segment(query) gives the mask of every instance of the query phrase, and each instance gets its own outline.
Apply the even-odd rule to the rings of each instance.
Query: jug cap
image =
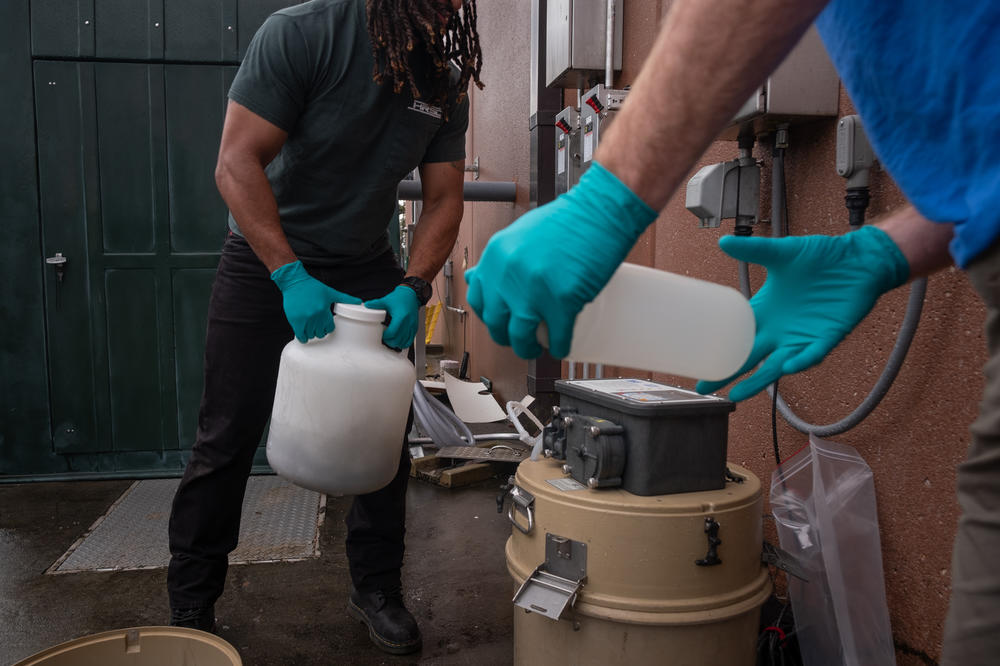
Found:
[[[380,323],[384,321],[386,316],[386,311],[382,309],[372,309],[359,305],[340,303],[336,303],[334,307],[334,314],[352,320],[359,321]]]

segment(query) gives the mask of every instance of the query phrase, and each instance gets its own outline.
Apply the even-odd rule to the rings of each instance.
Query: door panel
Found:
[[[220,67],[171,67],[171,77],[182,82],[178,98],[167,105],[165,68],[159,64],[37,62],[35,80],[44,250],[50,257],[61,251],[68,260],[62,282],[51,269],[46,275],[46,288],[54,448],[74,472],[175,469],[182,464],[179,449],[191,447],[201,389],[202,355],[208,296],[226,226],[226,209],[215,189],[212,176],[227,82],[233,74]],[[168,108],[183,108],[189,112],[167,119]]]
[[[111,450],[120,451],[162,450],[165,444],[162,423],[161,391],[170,393],[170,377],[164,377],[160,366],[161,330],[158,320],[160,313],[170,316],[158,303],[155,271],[148,269],[110,269],[105,274],[105,290],[108,318],[108,351],[110,371],[110,415],[112,431]],[[99,451],[103,444],[99,442],[95,446]]]
[[[30,0],[32,55],[38,57],[89,57],[94,55],[94,0]]]
[[[150,102],[152,89],[162,86],[162,67],[138,64],[102,63],[98,69],[100,75],[96,77],[96,96],[102,213],[101,221],[103,248],[106,253],[154,253],[156,248],[156,226],[164,218],[165,207],[158,190],[154,165],[159,156],[155,143],[162,140],[162,132],[156,133],[153,128],[162,124],[162,109],[154,109]]]
[[[92,65],[66,62],[38,62],[35,67],[36,122],[38,130],[38,164],[44,257],[53,257],[61,253],[66,259],[62,280],[58,279],[54,265],[47,266],[44,275],[48,346],[50,351],[49,376],[54,449],[64,453],[87,450],[97,437],[94,395],[98,390],[93,351],[96,346],[90,318],[90,303],[87,212],[85,190],[85,165],[81,148],[83,99],[86,87],[92,84]]]
[[[163,0],[92,0],[94,4],[95,28],[95,51],[98,58],[139,59],[143,60],[156,59],[163,57],[163,45],[165,29],[163,18]]]
[[[22,30],[30,31],[36,132],[41,258],[65,259],[65,263],[44,263],[43,284],[50,417],[51,444],[31,442],[32,453],[9,456],[24,467],[3,471],[30,475],[171,474],[180,471],[195,437],[202,384],[204,342],[209,295],[226,229],[227,208],[215,188],[214,170],[228,90],[245,47],[265,17],[293,0],[31,0]],[[255,454],[256,464],[266,464],[263,446]]]
[[[236,71],[236,67],[170,65],[165,68],[167,147],[167,179],[169,184],[170,244],[172,251],[185,253],[218,252],[227,227],[227,209],[216,188],[214,174],[225,110],[227,92]]]
[[[209,62],[236,62],[238,57],[237,12],[237,0],[167,0],[165,7],[165,20],[170,29],[166,33],[164,54],[167,60]]]

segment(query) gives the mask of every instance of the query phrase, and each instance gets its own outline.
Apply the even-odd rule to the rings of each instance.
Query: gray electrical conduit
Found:
[[[808,423],[793,412],[779,393],[776,400],[778,410],[788,423],[801,432],[822,437],[828,437],[845,432],[864,420],[877,406],[887,393],[901,368],[913,339],[920,320],[926,289],[926,278],[919,278],[912,283],[905,316],[892,351],[882,373],[867,396],[852,412],[842,419],[833,423],[822,425]],[[784,217],[785,205],[783,149],[775,149],[772,165],[772,235],[779,237],[784,236]],[[749,268],[747,262],[739,261],[741,291],[749,299],[751,295],[749,284]],[[774,397],[775,386],[771,383],[767,390],[769,395]]]
[[[446,446],[472,446],[477,440],[521,440],[520,435],[516,433],[504,432],[473,435],[466,423],[459,418],[453,411],[429,394],[419,380],[414,383],[413,398],[413,405],[415,421],[428,436],[427,438],[417,437],[408,439],[408,444],[432,444],[440,448]]]
[[[453,411],[431,396],[419,380],[414,383],[413,398],[414,415],[421,428],[437,446],[471,446],[475,438],[466,424],[455,415]]]

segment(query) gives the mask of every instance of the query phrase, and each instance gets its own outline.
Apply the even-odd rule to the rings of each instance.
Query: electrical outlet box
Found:
[[[836,157],[836,168],[838,175],[848,179],[848,187],[867,186],[867,173],[873,165],[875,160],[875,155],[864,130],[859,115],[848,115],[839,120],[837,130]]]
[[[556,170],[555,181],[555,192],[557,196],[567,191],[577,183],[580,171],[580,135],[579,112],[573,107],[566,107],[555,116],[555,166]]]
[[[839,113],[839,77],[828,55],[816,28],[812,25],[800,41],[739,110],[719,138],[736,140],[741,130],[750,129],[757,135],[770,132],[783,125],[835,116]]]
[[[547,0],[546,9],[546,86],[577,89],[585,88],[594,77],[604,78],[606,63],[607,19],[607,3],[602,0]],[[612,66],[615,71],[620,71],[622,66],[623,0],[616,0]]]
[[[581,98],[580,123],[580,174],[589,167],[599,143],[602,134],[613,120],[617,112],[624,103],[628,91],[611,89],[599,84],[586,92]]]
[[[737,219],[737,224],[756,224],[758,220],[760,173],[759,166],[752,160],[737,160],[709,165],[702,168],[689,180],[686,191],[686,208],[699,218],[699,227],[706,228],[719,227],[723,219]]]

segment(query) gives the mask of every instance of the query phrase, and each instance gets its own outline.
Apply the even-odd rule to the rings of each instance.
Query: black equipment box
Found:
[[[566,459],[568,472],[577,480],[592,487],[619,487],[636,495],[645,496],[719,489],[725,487],[729,414],[735,409],[735,403],[723,398],[639,379],[620,378],[616,379],[557,380],[554,387],[560,395],[559,413],[553,420],[554,428],[547,428],[546,442],[562,437],[562,448],[554,456]]]

